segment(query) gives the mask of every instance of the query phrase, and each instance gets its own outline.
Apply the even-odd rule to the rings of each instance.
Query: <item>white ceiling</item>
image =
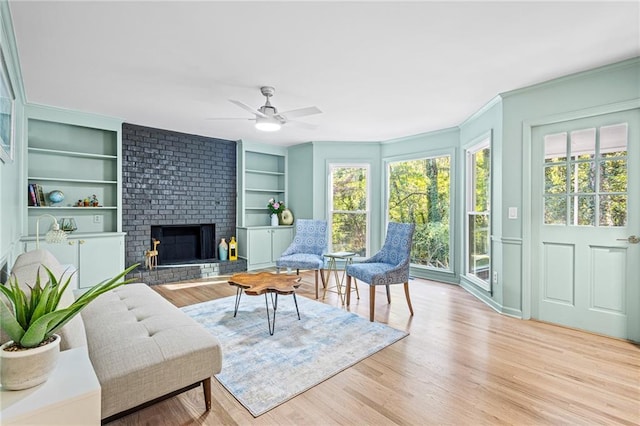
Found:
[[[286,146],[307,141],[371,141],[386,140],[456,126],[499,93],[640,55],[640,3],[636,1],[617,2],[331,2],[109,1],[10,1],[27,101],[118,117],[130,123],[232,140],[245,139]],[[265,103],[258,87],[265,85],[276,86],[272,103],[282,111],[316,105],[324,114],[299,119],[318,126],[313,130],[286,125],[277,133],[258,132],[248,120],[211,121],[211,117],[251,117],[248,113],[227,100],[236,99],[257,108]]]

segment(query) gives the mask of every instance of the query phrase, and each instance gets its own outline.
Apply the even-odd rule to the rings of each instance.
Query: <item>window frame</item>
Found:
[[[365,256],[369,258],[371,251],[371,183],[371,164],[367,162],[331,162],[327,164],[327,222],[329,231],[328,240],[328,249],[330,253],[334,252],[333,245],[333,213],[352,214],[365,214],[366,219],[365,252]],[[365,169],[366,177],[366,205],[365,210],[349,211],[340,210],[336,211],[333,208],[333,171],[339,168],[360,168]]]
[[[492,134],[490,132],[472,140],[464,150],[465,165],[464,169],[465,175],[463,197],[464,204],[463,217],[464,235],[463,242],[464,248],[463,275],[465,279],[484,290],[488,292],[492,292],[492,285],[493,281],[492,277],[493,265],[492,247],[493,215],[491,214],[493,201],[493,159]],[[488,237],[489,274],[486,281],[477,276],[470,271],[471,266],[469,261],[470,257],[470,234],[469,221],[470,215],[479,213],[475,210],[475,172],[473,159],[473,155],[487,148],[489,149],[489,161],[488,192],[489,202],[487,207],[488,225],[489,223]]]
[[[385,230],[389,220],[389,216],[390,174],[390,168],[392,163],[396,163],[437,158],[442,157],[449,157],[449,212],[448,216],[449,224],[449,269],[433,267],[434,266],[411,263],[411,268],[447,275],[451,275],[455,274],[456,253],[455,238],[455,202],[456,198],[455,183],[456,179],[455,150],[451,148],[447,149],[442,149],[415,153],[411,155],[395,156],[384,159],[385,182],[384,195],[384,212]]]

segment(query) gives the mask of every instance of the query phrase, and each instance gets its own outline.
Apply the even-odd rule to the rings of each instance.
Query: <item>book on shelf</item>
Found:
[[[36,206],[38,207],[47,206],[47,200],[42,186],[38,184],[33,183],[28,185],[29,196],[28,197],[28,206]]]
[[[37,195],[39,206],[47,206],[47,202],[42,185],[38,184],[36,184],[37,191]]]
[[[28,184],[28,206],[38,206],[36,191],[34,185],[35,184]]]

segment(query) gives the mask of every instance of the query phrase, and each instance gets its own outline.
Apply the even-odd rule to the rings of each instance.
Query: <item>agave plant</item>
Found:
[[[12,276],[6,285],[0,285],[0,291],[11,303],[11,307],[4,301],[0,302],[0,323],[2,328],[15,343],[24,348],[33,348],[38,346],[49,338],[67,323],[94,299],[106,292],[134,280],[120,280],[140,264],[135,264],[125,270],[114,278],[105,281],[91,288],[77,298],[72,304],[65,308],[57,309],[61,296],[67,288],[71,280],[72,274],[62,283],[62,276],[58,280],[49,268],[43,265],[49,277],[47,284],[41,285],[40,275],[38,272],[34,287],[29,286],[31,293],[28,297],[23,289],[19,286],[16,277]]]

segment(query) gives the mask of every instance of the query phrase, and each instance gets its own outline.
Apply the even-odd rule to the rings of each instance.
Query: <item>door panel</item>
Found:
[[[544,261],[546,265],[544,283],[544,291],[543,296],[545,301],[552,303],[556,303],[573,306],[574,304],[574,246],[565,244],[544,244]]]
[[[640,109],[534,127],[532,131],[532,297],[532,317],[538,319],[607,335],[640,341],[640,245],[628,240],[631,235],[640,236]]]
[[[626,253],[626,249],[601,247],[591,247],[592,268],[591,291],[592,298],[590,306],[591,309],[596,309],[616,314],[625,314],[626,309],[624,301],[625,297]]]

